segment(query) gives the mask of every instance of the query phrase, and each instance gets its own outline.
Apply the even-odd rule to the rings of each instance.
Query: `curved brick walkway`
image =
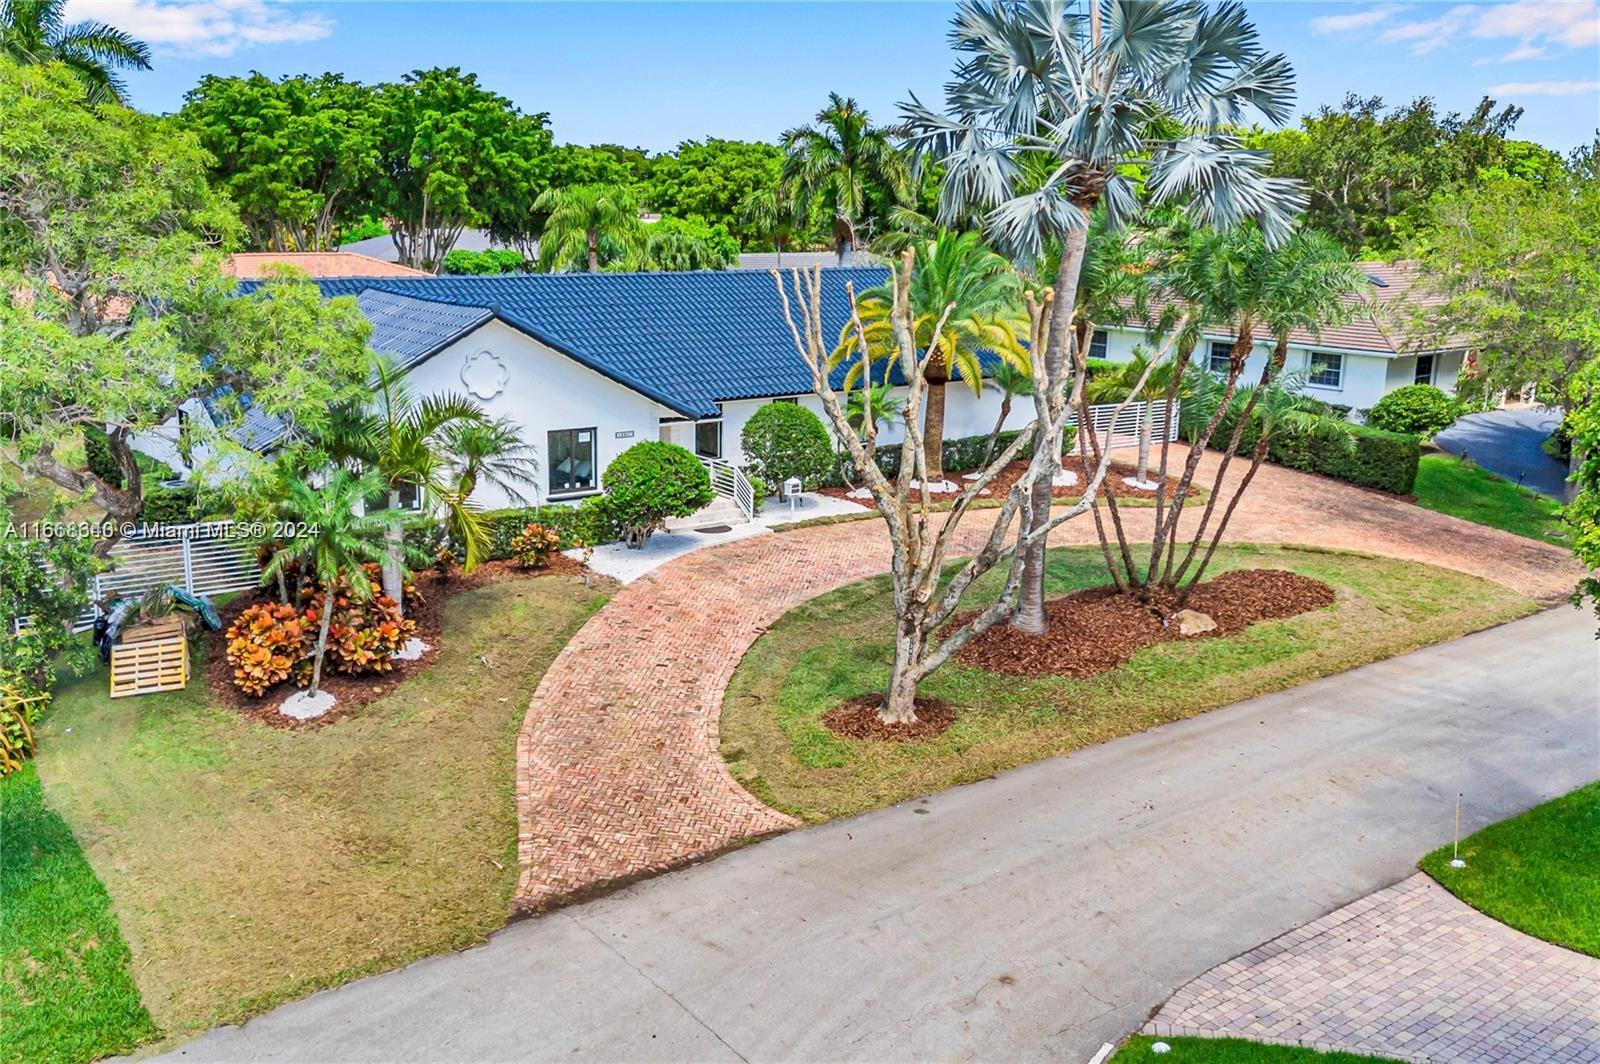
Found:
[[[1420,872],[1228,962],[1183,986],[1145,1027],[1146,1034],[1232,1037],[1420,1061],[1495,1064],[1530,1062],[1593,1064],[1600,1060],[1600,961],[1532,938],[1473,910]]]
[[[518,740],[517,786],[520,878],[516,906],[535,910],[593,886],[657,872],[795,823],[752,798],[728,774],[718,751],[718,720],[725,687],[743,654],[764,629],[795,605],[828,590],[887,569],[889,554],[881,524],[874,519],[761,536],[687,555],[626,587],[571,640],[546,672],[532,700]],[[1347,485],[1273,466],[1263,466],[1229,528],[1230,540],[1313,543],[1432,563],[1495,579],[1545,603],[1565,599],[1578,576],[1569,554],[1555,547],[1460,521]],[[1065,524],[1051,540],[1063,544],[1093,542],[1093,523],[1087,516]],[[978,510],[963,525],[968,547],[983,537],[987,514]],[[1126,511],[1130,530],[1148,530],[1154,515],[1147,509]],[[1208,454],[1201,471],[1209,471],[1217,457]]]

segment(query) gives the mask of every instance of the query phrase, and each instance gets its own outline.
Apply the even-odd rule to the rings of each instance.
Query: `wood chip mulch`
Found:
[[[1048,629],[1044,636],[1031,636],[1006,625],[998,625],[967,643],[954,657],[963,664],[998,674],[1029,677],[1058,676],[1085,678],[1106,672],[1127,662],[1139,650],[1154,643],[1233,635],[1260,620],[1286,618],[1331,605],[1336,597],[1328,585],[1292,572],[1268,569],[1228,571],[1196,587],[1184,606],[1211,617],[1217,628],[1185,637],[1171,618],[1172,602],[1141,603],[1109,586],[1085,590],[1046,602]],[[968,613],[951,620],[954,627],[973,615]]]
[[[301,689],[290,682],[281,683],[257,698],[242,691],[233,682],[233,667],[226,661],[227,630],[244,609],[260,601],[276,601],[276,597],[265,589],[241,596],[219,610],[222,626],[217,632],[201,632],[205,645],[205,675],[212,703],[232,710],[248,720],[286,730],[315,731],[386,695],[403,681],[432,667],[446,638],[441,625],[441,606],[453,594],[504,580],[536,578],[553,575],[577,576],[584,570],[580,562],[557,553],[543,570],[524,570],[511,560],[485,562],[467,576],[454,568],[448,576],[431,569],[414,575],[417,593],[406,600],[406,616],[417,624],[416,635],[430,647],[416,661],[395,660],[388,671],[355,676],[338,673],[326,661],[320,687],[336,696],[336,704],[324,715],[301,722],[278,711],[284,700]]]
[[[1132,498],[1151,499],[1156,495],[1155,490],[1132,487],[1124,481],[1124,477],[1133,478],[1137,472],[1136,465],[1114,461],[1109,466],[1101,491],[1101,495],[1110,494],[1120,499]],[[1019,459],[1005,466],[980,494],[980,498],[1003,500],[1026,471],[1029,464],[1027,460]],[[1052,498],[1076,500],[1081,497],[1092,468],[1080,457],[1070,456],[1063,460],[1063,469],[1077,474],[1076,484],[1056,486],[1052,491]],[[818,493],[871,506],[871,500],[850,496],[850,487],[837,486],[818,488]],[[958,473],[947,473],[946,478],[964,490],[971,484]],[[931,501],[949,501],[955,499],[957,492],[930,496]],[[1169,474],[1167,496],[1169,500],[1177,479]],[[1154,479],[1156,471],[1152,468],[1149,475]]]
[[[917,697],[915,701],[916,721],[908,724],[888,724],[879,719],[878,711],[883,701],[882,694],[869,694],[846,700],[823,715],[822,722],[833,734],[847,739],[905,742],[922,742],[938,736],[953,724],[956,714],[954,707],[940,698]]]

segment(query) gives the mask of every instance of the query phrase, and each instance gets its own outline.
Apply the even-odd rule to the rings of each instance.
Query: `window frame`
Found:
[[[1346,365],[1346,355],[1341,352],[1312,350],[1307,353],[1307,387],[1330,391],[1343,391],[1343,376]],[[1337,360],[1332,372],[1335,378],[1332,383],[1316,380],[1318,357]]]
[[[1236,341],[1222,340],[1209,340],[1207,351],[1207,372],[1219,377],[1226,379],[1231,362],[1232,349],[1236,346]],[[1219,369],[1217,365],[1219,346],[1223,349],[1221,356],[1224,365]]]
[[[547,430],[547,499],[556,500],[575,498],[596,494],[601,490],[599,482],[599,438],[597,426]],[[557,436],[571,436],[567,454],[575,454],[579,443],[578,434],[589,432],[591,449],[590,464],[591,468],[590,483],[583,487],[556,488],[555,480],[558,464],[554,458],[555,450],[554,441]]]
[[[1089,359],[1107,360],[1108,344],[1109,339],[1107,331],[1103,329],[1095,329],[1091,336],[1089,344],[1088,355]]]
[[[1437,360],[1435,355],[1430,353],[1415,355],[1415,365],[1413,375],[1413,384],[1434,386],[1437,370]],[[1421,370],[1425,358],[1427,362],[1427,372],[1424,376]]]

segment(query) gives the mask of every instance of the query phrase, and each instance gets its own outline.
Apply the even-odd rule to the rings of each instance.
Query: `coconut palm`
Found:
[[[1011,413],[1013,401],[1016,397],[1032,396],[1033,382],[1031,366],[1026,363],[1000,362],[995,366],[986,382],[986,386],[1001,393],[1001,402],[996,422],[987,441],[981,466],[986,467],[992,458],[1005,424]]]
[[[374,377],[376,401],[370,409],[341,411],[325,445],[330,458],[356,468],[376,470],[383,484],[377,496],[387,495],[390,510],[399,509],[405,489],[415,490],[419,507],[426,513],[442,513],[450,535],[465,548],[464,569],[471,570],[482,560],[487,537],[477,513],[469,507],[459,473],[462,466],[452,448],[453,441],[469,427],[492,424],[477,403],[456,393],[443,393],[419,399],[407,385],[403,371],[382,358],[376,360]],[[404,540],[398,523],[385,529],[384,592],[403,606]],[[476,460],[474,477],[483,473],[487,459]]]
[[[537,505],[537,498],[530,499],[521,492],[522,486],[535,485],[539,466],[534,446],[524,442],[518,425],[508,418],[490,419],[466,420],[453,426],[447,434],[448,451],[457,464],[455,492],[460,498],[469,500],[478,486],[484,483],[494,486],[518,505]]]
[[[318,488],[302,480],[287,481],[284,509],[307,528],[307,534],[287,539],[279,546],[265,572],[265,578],[282,580],[286,568],[295,564],[324,590],[309,694],[318,693],[333,609],[334,589],[342,580],[353,599],[371,598],[371,582],[362,566],[384,559],[385,551],[382,543],[385,532],[397,525],[398,513],[361,514],[362,501],[385,488],[384,478],[375,470],[358,475],[348,470],[335,468]]]
[[[984,353],[1020,367],[1028,364],[1024,343],[1029,323],[1023,307],[1021,282],[1008,261],[988,248],[976,232],[946,235],[919,245],[913,253],[910,296],[915,345],[927,353],[927,392],[923,430],[924,473],[931,483],[943,480],[942,458],[946,387],[951,380],[959,380],[981,395],[984,378]],[[857,302],[867,346],[867,362],[886,357],[895,349],[891,318],[892,290],[889,284],[864,291]],[[834,358],[835,365],[846,360],[858,350],[862,337],[847,323]],[[845,382],[847,390],[864,362],[854,363]]]
[[[644,240],[644,226],[640,220],[637,200],[631,190],[621,185],[580,185],[546,190],[533,202],[534,211],[548,214],[540,243],[540,269],[561,271],[577,268],[580,263],[591,274],[599,271],[602,256],[616,258],[639,252]]]
[[[66,0],[3,0],[0,4],[0,54],[24,66],[54,61],[64,63],[84,83],[90,103],[125,102],[125,84],[116,70],[127,69],[150,70],[150,49],[146,44],[123,31],[95,20],[68,24],[65,19]]]
[[[830,93],[828,106],[819,111],[811,125],[792,128],[783,134],[780,141],[786,153],[781,176],[793,193],[802,214],[824,209],[832,211],[834,239],[839,265],[852,265],[859,227],[875,198],[903,204],[910,196],[910,168],[904,155],[896,148],[890,128],[872,125],[869,114],[852,99]]]
[[[1082,8],[1053,0],[1004,5],[965,0],[953,20],[952,40],[963,57],[947,90],[944,113],[925,106],[913,95],[904,107],[908,145],[919,158],[944,164],[940,217],[947,224],[982,210],[985,229],[1000,248],[1024,261],[1038,261],[1049,243],[1061,244],[1052,317],[1041,363],[1050,395],[1035,398],[1043,407],[1060,410],[1067,383],[1065,369],[1090,214],[1102,205],[1111,231],[1123,229],[1139,210],[1138,186],[1152,205],[1176,204],[1198,223],[1228,226],[1253,217],[1274,245],[1286,238],[1304,201],[1296,183],[1267,175],[1267,153],[1245,149],[1232,130],[1248,124],[1253,113],[1276,125],[1286,121],[1293,111],[1293,74],[1283,55],[1265,53],[1241,3],[1213,5],[1185,0],[1097,0]],[[1044,542],[1041,536],[1025,550],[1025,581],[1014,624],[1028,632],[1044,631]],[[1031,534],[1049,522],[1050,483],[1042,478],[1035,484]],[[1059,449],[1060,424],[1040,433],[1036,446]]]

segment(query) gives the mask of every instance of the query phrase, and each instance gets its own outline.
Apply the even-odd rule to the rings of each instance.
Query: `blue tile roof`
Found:
[[[372,323],[373,331],[368,344],[375,350],[390,355],[399,367],[406,368],[425,359],[455,340],[490,320],[494,313],[488,309],[422,299],[368,288],[359,294],[358,301],[365,317]]]
[[[381,326],[375,318],[374,348],[409,354],[411,365],[483,322],[470,313],[453,320],[436,308],[443,304],[494,315],[550,347],[689,417],[715,416],[718,401],[809,393],[810,375],[793,346],[770,274],[764,271],[731,271],[576,274],[528,274],[377,279],[325,279],[317,282],[326,295],[359,295],[385,318]],[[858,292],[887,280],[885,267],[848,267],[823,270],[823,329],[831,342],[847,320],[846,283],[853,283]]]

